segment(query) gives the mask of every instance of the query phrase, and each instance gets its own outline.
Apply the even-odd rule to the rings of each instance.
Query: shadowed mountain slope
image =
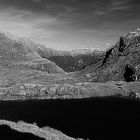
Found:
[[[65,51],[58,51],[53,49],[47,48],[41,48],[43,49],[39,49],[38,52],[42,58],[46,58],[54,62],[60,67],[67,72],[72,72],[81,70],[88,66],[89,66],[96,63],[101,60],[103,59],[104,53],[105,52],[95,50],[93,51],[89,49],[80,49]]]
[[[106,50],[106,53],[104,57],[103,61],[100,61],[94,65],[88,67],[81,71],[74,74],[75,76],[82,77],[90,81],[95,82],[117,81],[119,81],[123,80],[127,82],[136,81],[134,80],[139,80],[140,76],[140,30],[138,27],[135,31],[131,32],[120,37],[120,38],[116,44],[110,48]]]

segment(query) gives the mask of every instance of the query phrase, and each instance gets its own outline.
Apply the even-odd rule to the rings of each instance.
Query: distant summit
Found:
[[[131,39],[135,37],[136,37],[140,36],[140,28],[136,28],[135,30],[128,33],[129,34],[124,35],[124,38]]]
[[[67,51],[74,55],[75,55],[82,54],[80,55],[85,54],[90,54],[94,51],[92,49],[86,48],[78,48],[80,49],[75,49],[69,50]]]

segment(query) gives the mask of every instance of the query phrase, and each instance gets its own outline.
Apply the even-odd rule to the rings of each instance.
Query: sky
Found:
[[[120,36],[130,31],[134,30],[138,27],[140,27],[140,0],[0,0],[0,31],[9,32],[18,36],[22,37],[26,37],[38,43],[44,44],[46,47],[60,50],[64,50],[84,48],[89,48],[94,49],[103,50],[109,47],[114,44],[118,40]]]

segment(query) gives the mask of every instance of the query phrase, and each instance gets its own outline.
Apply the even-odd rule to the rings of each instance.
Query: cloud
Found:
[[[126,4],[128,1],[129,0],[120,0],[116,1],[113,1],[111,5],[114,6],[118,6]]]
[[[122,11],[127,10],[131,7],[127,6],[117,6],[113,7],[109,10],[114,11]]]
[[[42,0],[31,0],[35,3],[39,3],[43,1]]]
[[[36,41],[46,44],[56,48],[71,48],[83,46],[89,46],[93,47],[97,46],[101,48],[102,47],[107,47],[106,42],[110,42],[111,45],[119,36],[121,34],[125,33],[131,29],[138,26],[140,22],[139,17],[139,11],[140,13],[139,4],[139,0],[10,0],[0,0],[0,30],[1,30],[13,33],[19,36],[24,36]]]
[[[14,34],[18,36],[24,36],[32,39],[38,42],[44,42],[44,40],[46,40],[55,36],[56,30],[52,28],[57,25],[55,24],[57,23],[61,24],[59,20],[57,20],[57,18],[49,16],[50,15],[37,15],[32,13],[28,11],[11,8],[6,8],[8,9],[1,9],[0,12],[0,30],[13,33]]]
[[[110,46],[110,43],[106,43],[107,46]]]
[[[108,14],[108,11],[106,10],[97,10],[92,13],[98,16],[102,16]]]
[[[52,47],[58,49],[62,49],[71,48],[75,44],[77,43],[73,40],[77,40],[78,37],[80,41],[80,37],[77,33],[75,36],[75,30],[73,30],[71,26],[66,25],[66,23],[58,18],[57,17],[46,14],[40,13],[42,14],[37,14],[30,11],[18,9],[16,9],[12,7],[13,8],[1,9],[0,10],[0,30],[5,32],[9,32],[18,36],[22,37],[26,37],[34,41],[39,43],[44,44],[48,47]],[[78,47],[85,44],[80,43],[77,45],[75,45],[75,47],[77,46]]]
[[[129,1],[127,0],[120,0],[116,1],[116,0],[115,1],[113,0],[109,5],[109,7],[102,8],[95,11],[94,10],[94,14],[99,15],[97,16],[101,16],[108,15],[106,16],[110,15],[108,16],[115,14],[113,12],[121,11],[128,10],[132,7],[129,5]]]
[[[110,7],[110,11],[117,11],[122,10],[126,10],[130,8],[129,1],[130,0],[117,0],[119,1],[114,1],[112,2]]]

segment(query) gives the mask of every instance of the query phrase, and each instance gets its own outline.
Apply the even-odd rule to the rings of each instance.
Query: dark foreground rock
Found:
[[[0,129],[4,133],[0,134],[0,138],[5,138],[2,140],[6,139],[7,140],[18,140],[16,139],[25,140],[44,140],[42,139],[47,140],[77,140],[73,138],[72,138],[68,136],[67,136],[59,131],[58,131],[54,129],[52,129],[48,127],[39,128],[36,124],[28,124],[21,121],[16,123],[14,122],[4,120],[0,120]]]

